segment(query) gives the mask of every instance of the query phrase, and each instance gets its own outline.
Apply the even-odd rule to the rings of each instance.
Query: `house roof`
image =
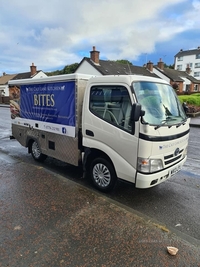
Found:
[[[86,61],[91,65],[103,75],[125,75],[132,74],[148,76],[157,77],[157,78],[159,77],[155,74],[147,70],[146,68],[132,65],[130,64],[125,64],[114,61],[106,60],[99,60],[99,64],[95,64],[90,58],[84,57],[80,63],[77,68],[78,69],[83,62],[84,61]]]
[[[8,84],[8,81],[12,79],[17,75],[15,74],[6,74],[0,77],[0,85],[4,85]]]
[[[200,47],[196,48],[198,49],[187,50],[185,51],[181,50],[174,56],[177,57],[188,56],[192,55],[196,55],[200,54]]]
[[[168,68],[164,68],[162,71],[158,66],[154,66],[155,70],[156,69],[162,73],[171,80],[175,82],[182,82],[185,80],[181,78],[186,78],[192,82],[193,83],[200,84],[200,80],[198,80],[192,76],[190,75],[185,71],[180,71]]]
[[[34,77],[32,75],[31,77],[31,72],[23,72],[25,73],[20,73],[15,76],[15,78],[14,76],[12,80],[25,79]],[[42,70],[40,70],[36,71],[36,73],[34,75],[34,76],[40,72]]]

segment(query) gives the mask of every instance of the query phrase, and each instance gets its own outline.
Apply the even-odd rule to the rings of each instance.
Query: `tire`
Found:
[[[47,157],[46,155],[42,154],[39,146],[37,142],[38,141],[33,141],[31,144],[31,154],[34,160],[41,162],[43,162]]]
[[[103,158],[97,158],[93,160],[90,167],[90,176],[95,187],[99,190],[103,192],[107,192],[111,191],[114,187],[117,180],[117,177],[114,168],[110,162]]]

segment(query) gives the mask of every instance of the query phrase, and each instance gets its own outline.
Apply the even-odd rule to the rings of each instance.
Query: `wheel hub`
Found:
[[[108,168],[103,164],[99,163],[95,165],[93,169],[93,176],[95,181],[99,186],[103,187],[107,187],[110,183],[111,179],[111,175]]]

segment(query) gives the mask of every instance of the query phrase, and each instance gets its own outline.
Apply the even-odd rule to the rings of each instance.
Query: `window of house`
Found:
[[[177,65],[177,70],[182,70],[182,65]]]
[[[197,54],[196,57],[196,59],[200,59],[200,54]]]
[[[195,68],[200,68],[200,61],[199,63],[195,63]]]
[[[194,86],[194,91],[198,91],[198,85],[196,83]]]
[[[90,97],[90,102],[89,107],[91,112],[95,115],[99,117],[107,122],[131,132],[130,117],[132,107],[130,97],[128,92],[126,88],[122,86],[94,86],[91,88]]]
[[[200,77],[200,72],[194,72],[194,77]]]
[[[183,61],[183,57],[181,56],[180,58],[179,56],[177,60],[179,61]]]
[[[189,92],[190,90],[190,85],[187,84],[186,87],[186,92]]]

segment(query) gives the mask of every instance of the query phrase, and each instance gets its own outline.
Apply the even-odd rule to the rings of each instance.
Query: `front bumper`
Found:
[[[138,188],[149,188],[159,184],[169,179],[170,178],[179,171],[181,170],[187,158],[187,155],[186,157],[176,164],[166,169],[156,173],[150,174],[146,174],[137,172],[136,179],[135,187]]]

